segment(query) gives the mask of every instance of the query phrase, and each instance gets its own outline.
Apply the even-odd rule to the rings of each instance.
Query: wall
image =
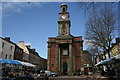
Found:
[[[2,46],[0,48],[2,48],[2,50],[0,52],[0,56],[1,58],[12,59],[14,58],[14,55],[15,45],[9,42],[8,42],[5,40],[1,38],[0,39],[1,40],[0,44],[2,44]],[[4,46],[3,47],[3,45],[4,45]],[[7,55],[7,56],[6,57],[6,55]]]

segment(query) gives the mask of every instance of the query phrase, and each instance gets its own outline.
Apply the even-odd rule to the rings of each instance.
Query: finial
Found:
[[[65,0],[63,0],[62,4],[60,5],[66,5]]]

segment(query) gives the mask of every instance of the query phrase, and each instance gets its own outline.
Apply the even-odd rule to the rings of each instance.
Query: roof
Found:
[[[40,55],[35,51],[34,51],[31,49],[27,47],[27,48],[29,52],[34,54],[38,56]]]
[[[21,49],[23,48],[21,48],[15,43],[14,42],[5,40],[5,38],[0,37],[2,39],[18,47]]]

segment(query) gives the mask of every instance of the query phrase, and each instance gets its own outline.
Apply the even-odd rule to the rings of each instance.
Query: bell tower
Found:
[[[69,12],[67,12],[67,6],[64,2],[62,5],[61,3],[61,12],[59,14],[58,29],[58,37],[62,36],[66,36],[70,35],[70,23],[69,16]]]

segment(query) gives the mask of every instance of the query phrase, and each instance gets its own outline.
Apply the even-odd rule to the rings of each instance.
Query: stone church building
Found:
[[[62,4],[61,7],[61,12],[59,13],[58,28],[58,36],[56,37],[49,37],[48,40],[48,55],[47,70],[49,70],[53,72],[58,72],[56,73],[62,74],[62,73],[66,75],[73,75],[76,71],[78,69],[83,70],[84,66],[83,55],[83,43],[82,36],[76,37],[70,34],[70,29],[71,25],[70,21],[69,17],[70,18],[69,12],[67,12],[67,7],[69,7],[65,4]]]

